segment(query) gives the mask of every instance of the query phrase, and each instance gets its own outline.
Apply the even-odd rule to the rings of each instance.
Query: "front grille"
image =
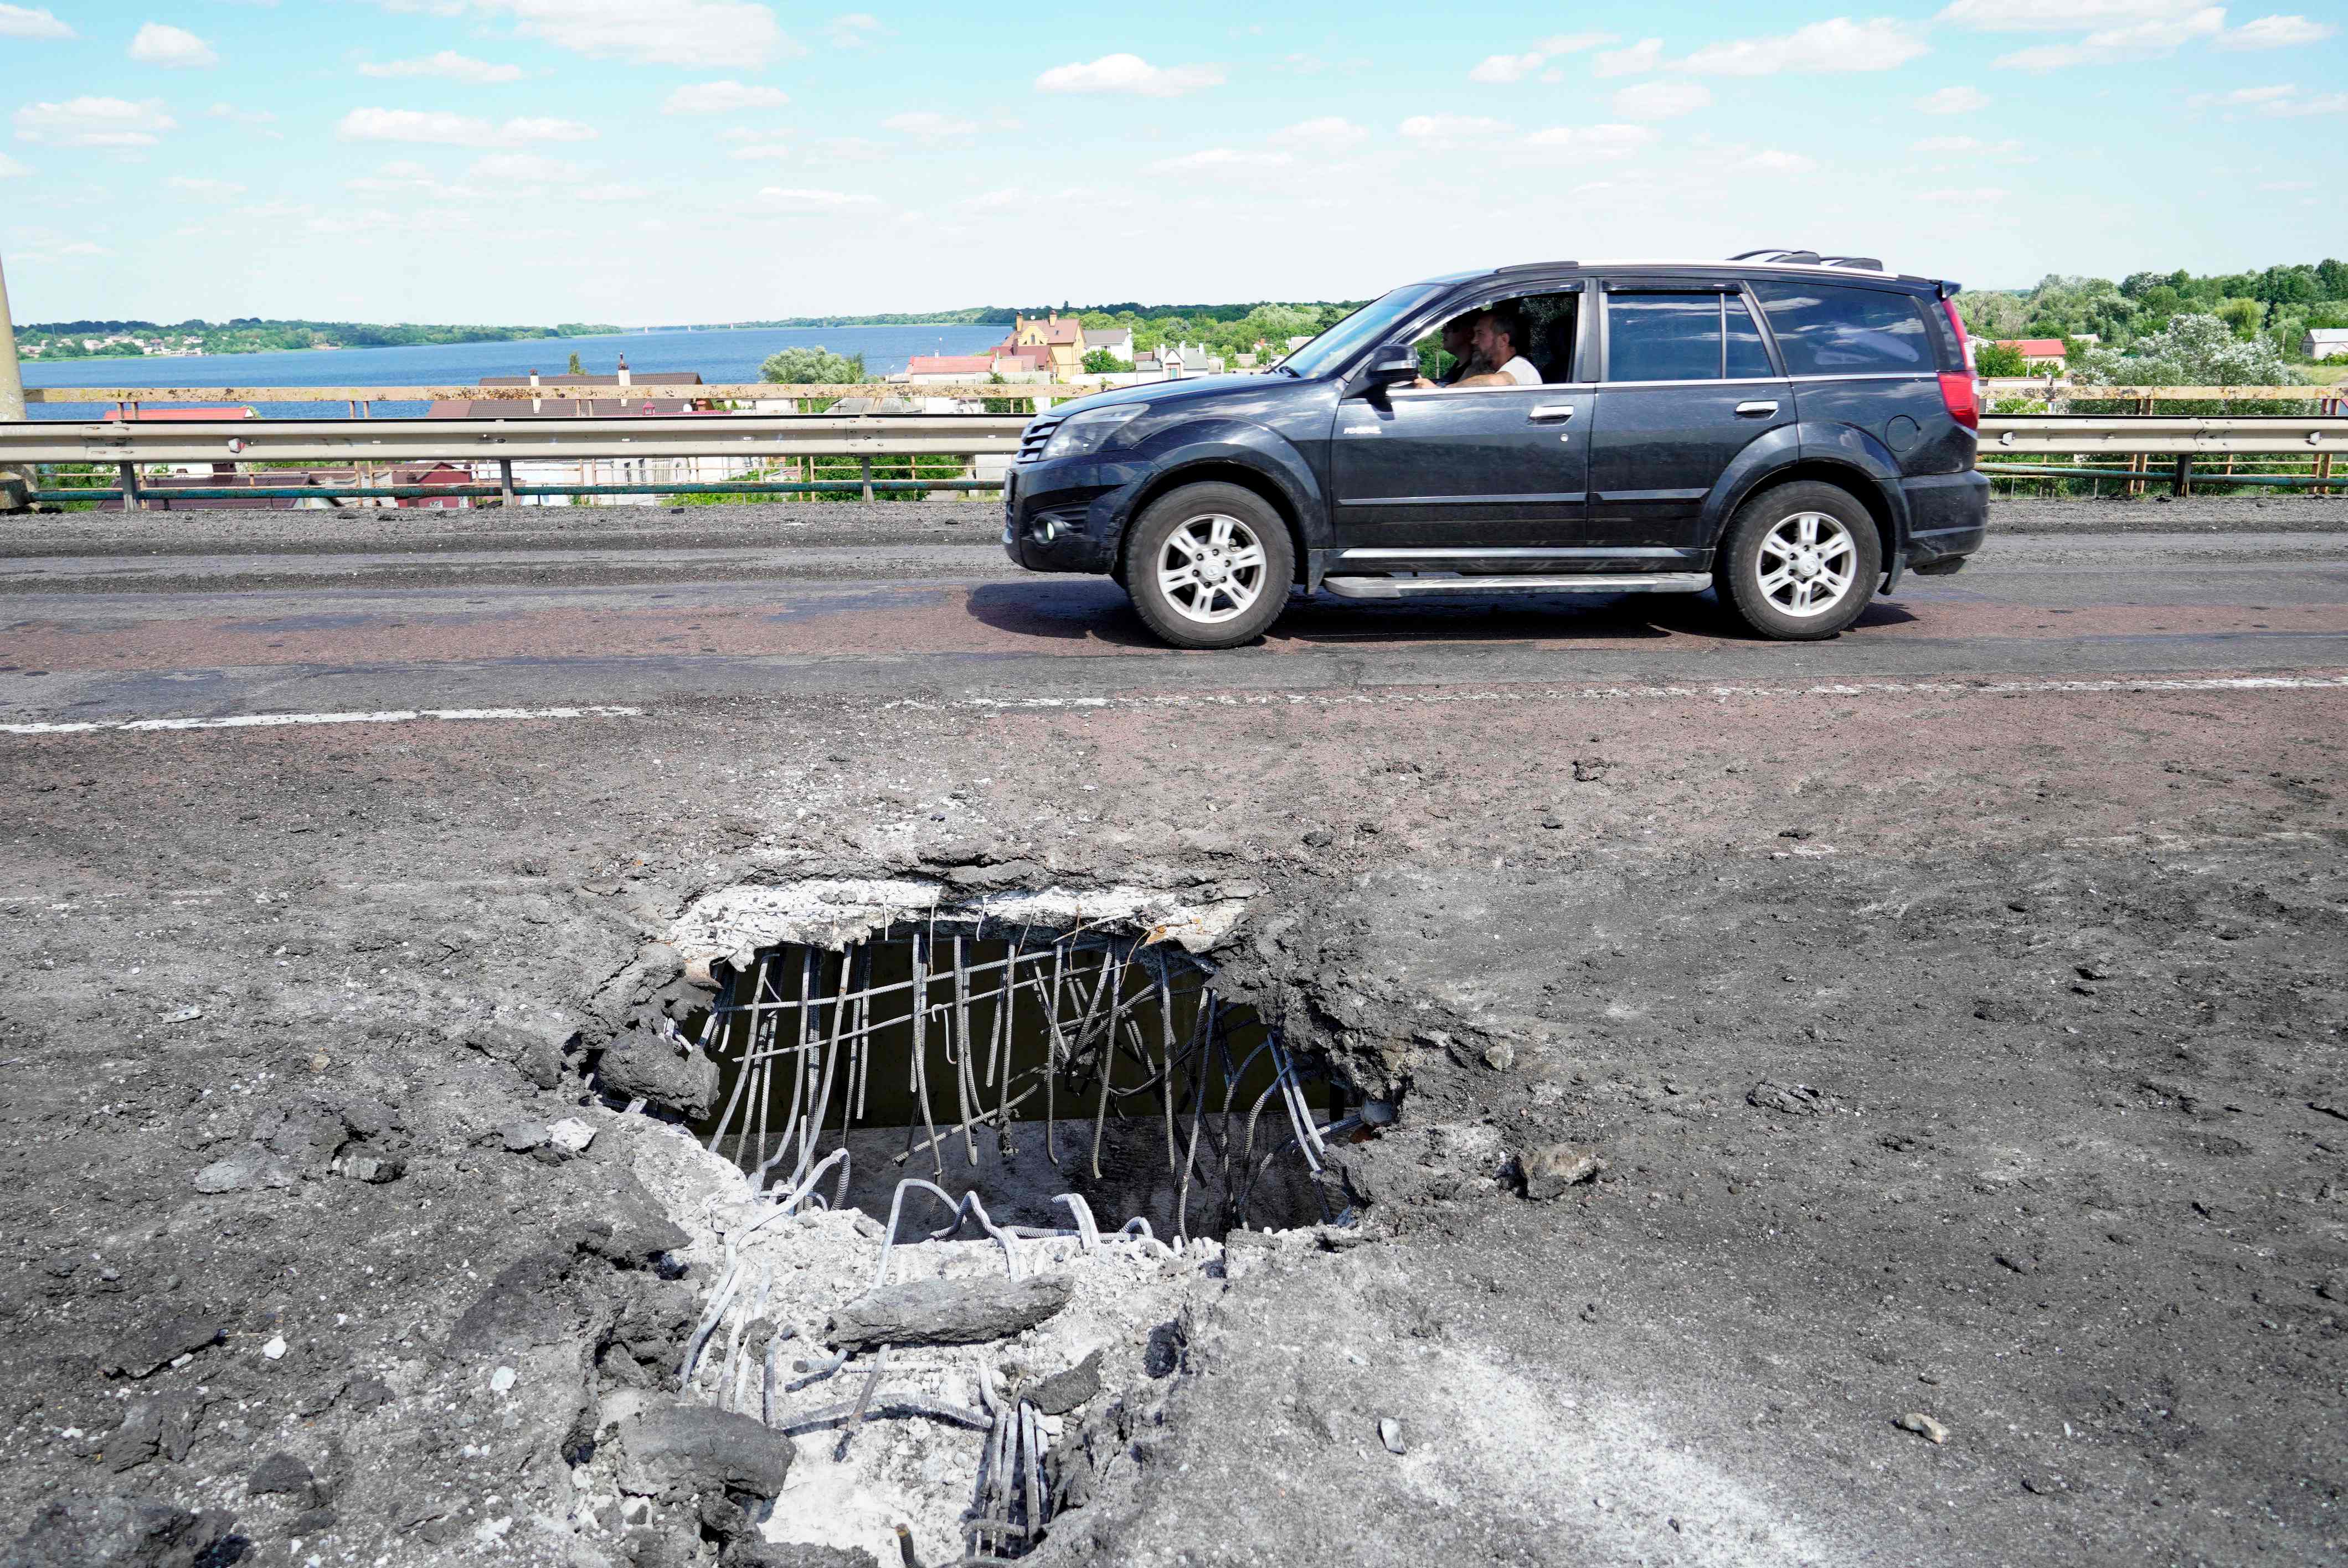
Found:
[[[1014,464],[1025,464],[1037,460],[1049,438],[1061,422],[1061,417],[1045,416],[1031,421],[1024,429]]]

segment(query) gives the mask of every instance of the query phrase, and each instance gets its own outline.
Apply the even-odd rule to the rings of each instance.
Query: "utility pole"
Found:
[[[5,270],[0,270],[0,422],[21,422],[26,418],[26,408],[5,285]],[[30,504],[32,477],[29,470],[0,465],[0,512],[24,511]]]

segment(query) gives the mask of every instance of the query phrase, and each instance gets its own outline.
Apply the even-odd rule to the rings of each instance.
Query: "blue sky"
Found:
[[[1897,267],[1990,287],[2024,285],[2044,273],[2243,268],[2348,252],[2348,47],[2335,5],[2219,6],[2170,0],[1964,0],[1913,6],[1448,4],[1438,7],[1225,5],[819,7],[708,0],[0,0],[0,241],[17,320],[254,314],[414,321],[679,323],[1009,302],[1351,297],[1437,271],[1560,256],[1718,255],[1771,243],[1879,254]]]

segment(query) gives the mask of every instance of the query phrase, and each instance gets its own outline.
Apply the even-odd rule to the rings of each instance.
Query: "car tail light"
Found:
[[[1976,382],[1971,372],[1941,373],[1939,379],[1947,411],[1952,419],[1970,429],[1978,431],[1981,412]]]
[[[1964,370],[1970,373],[1976,370],[1974,355],[1967,332],[1952,298],[1944,298],[1941,302],[1953,330],[1960,348],[1961,362]]]

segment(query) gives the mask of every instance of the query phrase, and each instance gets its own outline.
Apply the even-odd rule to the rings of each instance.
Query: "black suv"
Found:
[[[1711,587],[1755,632],[1776,639],[1823,639],[1847,627],[1906,569],[1953,572],[1984,540],[1988,485],[1974,470],[1979,401],[1952,282],[1890,273],[1871,259],[1764,251],[1717,262],[1543,262],[1437,278],[1393,290],[1289,354],[1268,374],[1179,380],[1108,391],[1045,412],[1028,425],[1005,486],[1005,552],[1029,569],[1113,574],[1157,634],[1179,647],[1228,648],[1260,636],[1295,591],[1376,599],[1521,591],[1692,592]],[[1455,384],[1442,329],[1483,321],[1468,384]]]

